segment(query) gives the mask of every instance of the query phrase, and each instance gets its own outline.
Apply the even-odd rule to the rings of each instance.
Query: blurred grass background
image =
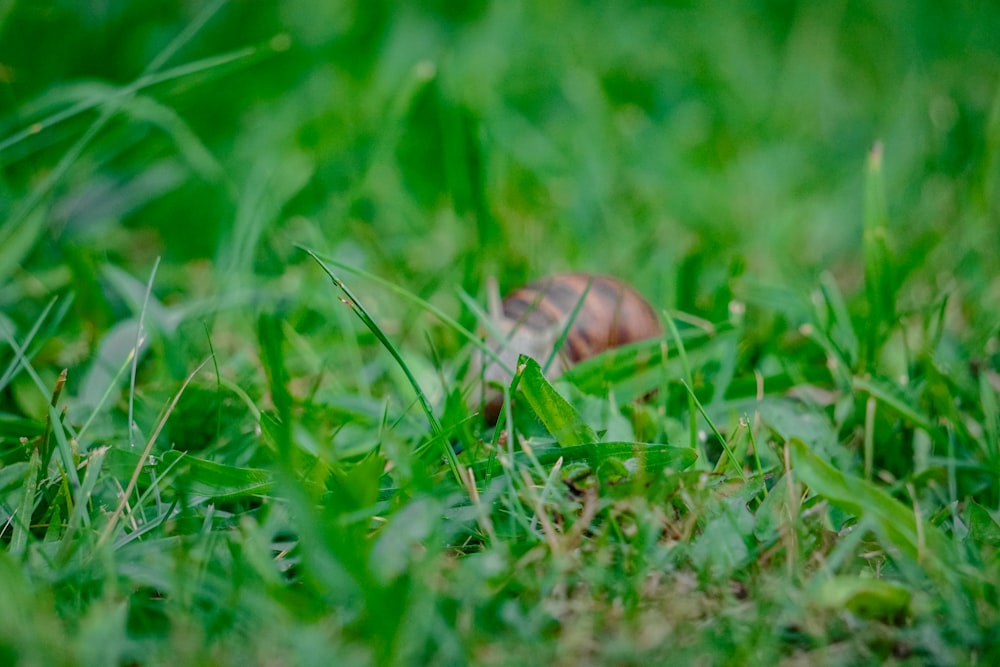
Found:
[[[958,279],[968,300],[998,296],[980,277],[996,273],[996,211],[991,192],[997,180],[997,10],[989,3],[744,3],[632,3],[611,9],[585,3],[226,3],[168,64],[168,68],[234,53],[234,61],[143,89],[98,133],[47,198],[45,239],[6,265],[45,268],[75,252],[84,267],[110,260],[134,275],[145,275],[156,255],[178,269],[208,258],[221,271],[271,277],[302,261],[292,242],[321,239],[324,249],[423,292],[456,282],[475,294],[484,274],[497,273],[505,284],[559,269],[578,268],[626,275],[661,304],[721,317],[738,279],[794,281],[830,268],[849,288],[858,284],[862,166],[873,143],[884,141],[896,254],[908,265],[936,267],[917,280],[935,291]],[[9,4],[3,26],[3,132],[8,137],[67,105],[97,101],[128,86],[204,8],[197,3],[14,3]],[[3,194],[8,208],[34,190],[95,118],[84,111],[5,148]],[[187,290],[193,278],[171,277]]]
[[[72,421],[87,424],[89,441],[119,445],[129,437],[128,413],[147,437],[181,381],[213,351],[220,375],[192,383],[161,436],[157,451],[181,449],[236,466],[271,465],[276,454],[260,444],[258,409],[271,409],[274,368],[264,349],[272,325],[287,341],[286,375],[301,408],[294,438],[308,451],[364,452],[375,438],[388,451],[405,449],[425,435],[402,381],[298,244],[398,284],[474,327],[458,289],[482,300],[491,274],[506,288],[557,270],[593,270],[627,278],[657,305],[718,323],[747,306],[737,372],[747,377],[768,354],[823,364],[794,335],[816,286],[839,284],[856,319],[866,317],[862,244],[866,160],[876,143],[882,144],[891,264],[899,312],[921,316],[946,307],[946,358],[961,369],[1000,367],[997,305],[1000,301],[1000,6],[992,2],[626,2],[609,6],[586,2],[247,2],[11,0],[0,5],[0,321],[7,333],[1,359],[14,369],[15,346],[25,342],[38,375],[15,371],[0,384],[5,464],[27,458],[17,437],[43,429],[59,370],[70,368],[64,395]],[[462,341],[415,306],[365,279],[352,284],[427,387],[449,388],[437,370],[461,355]],[[151,334],[132,405],[120,368],[133,345],[147,281],[160,257],[145,318]],[[491,562],[470,560],[452,574],[471,588],[446,603],[484,615],[479,577],[495,576]],[[60,614],[98,627],[118,607],[89,607],[94,591],[72,598],[56,586]],[[542,612],[488,608],[534,638],[552,631]],[[358,615],[349,594],[311,597],[267,583],[276,600],[301,594],[319,609],[331,601]],[[266,557],[258,543],[282,533],[243,525],[247,561]],[[770,623],[783,587],[759,590],[757,630]],[[439,499],[410,511],[435,539],[434,518],[451,507]],[[466,618],[486,658],[499,662],[485,628]],[[131,633],[152,633],[158,617],[143,618],[132,599]],[[212,629],[200,628],[186,645],[177,631],[174,648],[197,652]],[[366,598],[370,614],[399,593],[389,585]],[[735,616],[702,644],[725,650]],[[151,581],[149,590],[183,590],[184,568],[174,563],[176,582]],[[294,637],[321,645],[330,628],[312,626]],[[395,621],[403,628],[429,598],[410,592],[415,606]],[[413,581],[436,576],[434,561],[409,571]],[[880,452],[879,464],[904,474],[898,455]],[[153,551],[132,557],[154,569],[162,565]],[[81,632],[84,652],[101,648],[97,636]],[[275,642],[294,618],[274,623]]]

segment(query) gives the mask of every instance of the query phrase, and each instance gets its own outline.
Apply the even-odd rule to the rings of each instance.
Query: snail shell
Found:
[[[489,343],[503,362],[502,366],[492,359],[480,360],[478,366],[486,383],[485,394],[485,415],[490,424],[495,422],[502,403],[502,392],[497,388],[509,383],[512,378],[506,368],[515,369],[519,354],[531,356],[544,365],[567,326],[569,330],[562,345],[545,375],[555,378],[574,364],[614,347],[663,335],[662,325],[655,310],[633,287],[615,278],[587,273],[564,273],[550,276],[531,283],[510,293],[498,308],[495,303],[490,307],[494,331],[502,337]]]

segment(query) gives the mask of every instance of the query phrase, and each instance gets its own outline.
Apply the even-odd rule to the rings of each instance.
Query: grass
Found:
[[[0,582],[0,661],[4,664],[783,664],[993,664],[1000,655],[1000,259],[1000,86],[999,11],[985,4],[893,3],[578,6],[568,3],[208,4],[162,3],[10,3],[0,11]],[[469,371],[491,275],[506,289],[553,271],[607,272],[630,281],[662,311],[667,335],[583,362],[551,385],[536,360],[523,359],[497,429],[481,424]]]

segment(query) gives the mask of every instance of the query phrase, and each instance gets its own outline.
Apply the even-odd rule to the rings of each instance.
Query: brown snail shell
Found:
[[[568,325],[569,330],[562,345],[546,373],[549,378],[555,378],[576,363],[618,346],[660,336],[664,333],[657,312],[641,294],[625,282],[612,277],[581,272],[556,274],[533,282],[510,293],[499,307],[491,305],[491,317],[494,331],[502,338],[489,343],[504,363],[482,357],[477,365],[486,383],[484,412],[488,423],[495,423],[502,401],[502,386],[512,380],[507,368],[514,369],[520,354],[531,356],[544,365]]]

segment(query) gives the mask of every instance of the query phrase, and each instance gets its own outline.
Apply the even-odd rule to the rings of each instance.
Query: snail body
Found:
[[[552,358],[546,374],[551,380],[575,364],[617,346],[661,336],[663,332],[660,320],[654,308],[639,292],[625,282],[612,277],[587,273],[561,273],[543,278],[513,291],[498,306],[496,298],[491,305],[491,319],[496,339],[488,342],[503,364],[490,359],[481,360],[479,365],[485,384],[485,411],[488,421],[494,421],[502,403],[501,387],[513,379],[507,369],[514,369],[520,354],[533,357],[543,365]],[[565,339],[553,358],[553,351],[565,332]]]

